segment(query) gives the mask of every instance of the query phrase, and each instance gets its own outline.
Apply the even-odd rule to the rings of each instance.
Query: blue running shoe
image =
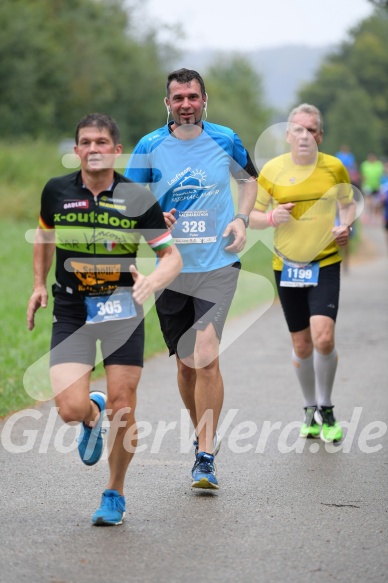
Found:
[[[80,457],[84,464],[91,466],[97,463],[101,459],[104,444],[103,435],[107,430],[102,428],[102,425],[104,417],[104,412],[106,408],[106,402],[107,398],[105,394],[101,392],[90,392],[90,399],[96,403],[100,410],[100,416],[94,427],[89,427],[82,423],[81,433],[78,439],[78,449]]]
[[[107,489],[102,494],[101,506],[94,514],[92,518],[92,523],[97,526],[109,526],[122,524],[125,514],[126,509],[124,496],[120,495],[117,490]]]
[[[192,475],[193,479],[192,488],[219,489],[218,481],[215,475],[216,471],[214,461],[214,456],[209,454],[205,452],[199,452],[196,457],[195,463],[192,469]]]
[[[218,453],[220,449],[221,445],[221,438],[220,434],[216,431],[214,438],[213,445],[214,443],[213,453],[214,458]],[[197,456],[198,452],[198,437],[196,434],[193,444],[195,448],[195,456]]]

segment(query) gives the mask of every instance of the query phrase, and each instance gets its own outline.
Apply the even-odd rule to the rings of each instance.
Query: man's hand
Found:
[[[28,303],[27,318],[27,323],[29,331],[34,329],[35,323],[34,319],[36,311],[41,307],[46,309],[48,300],[48,295],[46,287],[42,286],[34,290],[32,294]]]
[[[232,253],[237,253],[242,251],[246,243],[246,228],[244,223],[242,219],[237,218],[228,224],[223,234],[223,238],[229,237],[232,241],[229,245],[225,247],[225,250]]]
[[[343,246],[347,244],[350,236],[351,229],[349,226],[345,225],[339,225],[341,226],[334,227],[332,230],[333,235],[336,241],[339,246]]]
[[[285,203],[287,204],[282,204],[276,207],[272,212],[272,217],[274,222],[277,226],[283,223],[289,222],[291,218],[291,212],[295,205],[294,203]]]
[[[172,230],[174,224],[177,220],[175,217],[176,209],[174,208],[167,212],[163,212],[164,217],[166,225],[169,230]]]
[[[143,305],[148,298],[153,294],[155,290],[153,285],[149,278],[143,275],[138,271],[134,265],[130,265],[129,269],[134,281],[134,285],[132,289],[133,298],[138,304]]]

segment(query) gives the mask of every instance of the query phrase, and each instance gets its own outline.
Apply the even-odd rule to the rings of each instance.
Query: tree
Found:
[[[357,88],[349,94],[347,91],[342,91],[337,94],[336,101],[332,105],[329,110],[326,117],[325,124],[330,129],[326,136],[325,130],[324,150],[329,153],[335,154],[343,143],[349,145],[356,158],[359,163],[363,161],[369,152],[381,152],[381,139],[379,123],[377,118],[372,109],[368,95],[362,88]]]
[[[264,103],[262,82],[261,78],[252,67],[248,60],[239,55],[235,55],[226,59],[219,58],[206,72],[206,86],[210,95],[209,104],[212,122],[231,127],[236,131],[251,154],[252,160],[255,144],[261,133],[268,125],[271,112]]]
[[[388,7],[388,0],[368,0],[370,3],[377,7],[383,8],[387,9]]]
[[[351,31],[349,40],[343,43],[338,50],[326,59],[313,82],[301,88],[299,95],[301,101],[308,101],[320,108],[327,123],[327,142],[332,143],[331,132],[338,134],[338,129],[333,127],[334,120],[339,120],[338,111],[342,111],[343,115],[341,124],[344,132],[345,125],[356,122],[357,131],[359,156],[365,157],[368,152],[367,141],[362,136],[369,136],[370,143],[381,144],[377,154],[388,156],[388,52],[386,48],[388,33],[388,12],[378,8],[375,15],[363,21]],[[359,108],[357,120],[354,119],[353,107]],[[337,113],[329,113],[337,108]],[[346,99],[350,105],[346,108]],[[348,145],[355,147],[353,143]]]
[[[0,27],[2,31],[0,38],[0,131],[2,136],[48,136],[52,138],[70,134],[82,115],[94,111],[102,111],[117,119],[125,141],[134,142],[148,129],[159,123],[161,117],[160,98],[152,88],[156,86],[163,88],[165,77],[164,69],[175,54],[171,47],[159,44],[153,29],[144,29],[142,36],[136,28],[133,16],[136,4],[130,8],[121,0],[51,0],[2,0],[0,7]]]

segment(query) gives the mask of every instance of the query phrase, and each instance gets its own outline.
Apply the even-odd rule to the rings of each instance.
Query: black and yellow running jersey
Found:
[[[114,181],[110,190],[104,191],[95,197],[82,183],[81,172],[75,172],[68,175],[51,179],[44,188],[42,193],[39,226],[45,230],[55,230],[56,256],[56,278],[58,286],[62,291],[78,295],[90,295],[111,294],[119,286],[133,286],[133,281],[129,271],[129,265],[134,263],[142,235],[152,250],[157,251],[171,244],[172,238],[166,226],[161,208],[150,191],[115,172]]]

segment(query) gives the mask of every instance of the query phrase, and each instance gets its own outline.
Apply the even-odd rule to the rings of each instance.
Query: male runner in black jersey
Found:
[[[35,313],[39,307],[46,307],[48,299],[46,280],[56,250],[56,282],[53,288],[54,297],[53,326],[50,356],[50,377],[59,414],[65,422],[82,422],[78,448],[82,461],[93,466],[101,457],[103,449],[103,418],[106,411],[110,420],[109,458],[110,476],[100,507],[92,517],[95,525],[120,525],[125,514],[124,482],[126,471],[133,456],[137,438],[135,417],[136,391],[143,364],[144,332],[142,304],[157,290],[166,287],[180,271],[182,263],[179,252],[173,243],[159,204],[150,192],[114,171],[114,161],[122,152],[117,125],[110,117],[102,114],[91,114],[84,117],[77,126],[75,152],[81,160],[81,170],[49,181],[43,189],[39,224],[34,242],[34,285],[27,312],[28,328],[33,330]],[[159,257],[158,265],[148,277],[137,271],[135,262],[141,234]],[[101,392],[89,393],[90,379],[95,362],[97,340],[101,340],[101,348],[107,379],[107,395]]]

